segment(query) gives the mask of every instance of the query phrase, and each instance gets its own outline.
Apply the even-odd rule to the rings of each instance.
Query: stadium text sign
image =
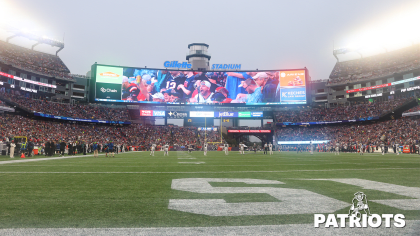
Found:
[[[177,61],[165,61],[164,63],[164,67],[167,68],[177,68],[190,69],[192,68],[192,64],[188,63],[189,62],[184,62],[180,63]]]
[[[222,70],[231,69],[241,69],[241,64],[213,64],[211,69],[214,70],[220,70],[224,69]]]
[[[360,92],[375,89],[382,88],[399,84],[404,83],[410,82],[412,81],[419,80],[420,78],[420,76],[416,77],[415,77],[398,81],[384,84],[367,87],[355,89],[350,90],[346,90],[346,93],[349,93]]]
[[[374,214],[370,215],[364,214],[359,219],[356,215],[340,214],[335,215],[329,213],[327,218],[322,214],[314,214],[314,227],[319,229],[320,224],[324,224],[325,229],[331,227],[338,228],[346,228],[346,219],[350,220],[349,221],[349,228],[355,228],[353,227],[362,228],[367,228],[368,226],[373,228],[377,228],[381,226],[383,221],[385,222],[385,227],[390,229],[391,225],[391,219],[395,220],[394,221],[394,227],[401,228],[405,226],[405,216],[401,214],[395,214],[397,215],[389,214],[381,214],[383,215]]]
[[[335,228],[346,228],[346,219],[349,219],[349,227],[352,228],[356,227],[360,228],[361,227],[365,228],[369,226],[369,227],[376,228],[382,226],[382,218],[385,222],[385,227],[390,229],[391,225],[391,219],[394,219],[394,227],[400,228],[405,226],[405,216],[401,214],[396,214],[395,216],[392,214],[382,214],[381,216],[377,214],[371,214],[366,194],[362,192],[356,192],[352,201],[352,203],[349,210],[349,214],[328,214],[327,218],[322,214],[314,214],[314,227],[319,228],[320,224],[325,224],[325,227],[328,228],[332,226]],[[339,219],[340,224],[339,226],[337,218]]]
[[[228,130],[228,133],[271,133],[271,130]]]

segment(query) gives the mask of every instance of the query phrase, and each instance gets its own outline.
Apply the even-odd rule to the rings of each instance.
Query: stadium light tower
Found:
[[[192,64],[192,69],[195,70],[200,70],[204,71],[205,70],[209,70],[209,62],[211,58],[211,55],[207,52],[209,45],[204,43],[193,43],[188,45],[189,51],[189,53],[187,53],[186,60],[188,60],[188,62]]]

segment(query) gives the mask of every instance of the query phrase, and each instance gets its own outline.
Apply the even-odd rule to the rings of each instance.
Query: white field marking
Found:
[[[177,158],[180,159],[197,159],[195,158]]]
[[[386,228],[384,223],[379,228],[349,228],[347,225],[346,228],[326,228],[322,226],[319,228],[314,228],[313,224],[295,224],[273,225],[232,226],[202,227],[171,227],[149,228],[30,228],[24,229],[20,228],[14,229],[0,229],[0,235],[5,236],[37,236],[58,235],[62,236],[85,235],[102,235],[113,236],[128,235],[159,236],[164,235],[173,236],[177,235],[190,236],[229,235],[244,236],[252,235],[259,236],[299,235],[312,235],[316,236],[335,235],[349,236],[360,235],[418,235],[420,227],[420,220],[406,220],[406,226],[403,228],[396,228],[392,223],[390,228]]]
[[[19,158],[15,160],[5,161],[0,161],[0,165],[5,164],[19,163],[30,162],[42,161],[53,160],[67,159],[83,157],[91,157],[94,155],[81,155],[79,156],[66,156],[58,157],[40,158],[32,159],[20,158],[19,156]],[[107,155],[105,154],[98,154],[101,155]],[[124,152],[127,153],[129,152]]]
[[[369,200],[375,202],[393,207],[404,210],[420,210],[420,187],[408,187],[399,185],[380,182],[368,180],[353,178],[348,179],[310,179],[313,180],[319,180],[332,181],[356,186],[360,187],[364,189],[374,190],[391,193],[408,197],[414,198],[416,199],[404,199],[382,200]]]
[[[295,170],[273,171],[220,171],[212,172],[208,171],[196,172],[29,172],[7,171],[0,171],[0,174],[11,174],[9,173],[16,174],[193,174],[208,173],[212,174],[219,173],[223,174],[224,173],[277,173],[300,172],[322,172],[345,171],[364,171],[387,170],[416,170],[420,169],[420,168],[373,168],[371,169],[337,169],[315,170]]]
[[[196,193],[256,193],[267,194],[279,200],[279,202],[256,202],[228,203],[223,199],[170,199],[168,209],[184,212],[212,216],[232,216],[255,215],[274,215],[324,213],[334,212],[348,206],[348,203],[303,189],[284,188],[274,187],[212,187],[209,182],[230,182],[252,184],[285,184],[275,180],[253,179],[207,178],[184,178],[182,179],[173,179],[171,189]]]
[[[206,162],[177,162],[180,164],[203,164]]]

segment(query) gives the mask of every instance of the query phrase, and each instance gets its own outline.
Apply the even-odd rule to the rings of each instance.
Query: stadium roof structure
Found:
[[[36,41],[36,43],[32,45],[32,49],[33,51],[34,47],[40,44],[46,44],[60,48],[56,51],[56,57],[58,53],[58,52],[62,50],[64,47],[64,42],[49,38],[45,36],[40,36],[28,31],[24,30],[14,29],[8,30],[8,31],[14,34],[13,35],[7,38],[6,41],[7,42],[13,38],[18,37],[18,36],[28,38],[28,39]]]

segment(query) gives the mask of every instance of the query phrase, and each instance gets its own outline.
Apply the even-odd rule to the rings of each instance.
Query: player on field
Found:
[[[94,142],[93,146],[92,144],[92,149],[94,153],[94,157],[97,158],[98,156],[98,146],[97,142]]]
[[[156,148],[156,144],[152,144],[151,149],[151,151],[150,156],[154,156],[155,148]]]
[[[203,151],[204,149],[204,156],[207,156],[207,153],[208,145],[206,141],[204,144]]]
[[[256,153],[257,149],[257,146],[255,142],[253,146],[254,153]]]
[[[269,149],[269,154],[272,155],[273,153],[273,144],[272,146],[271,141],[268,145]]]
[[[240,150],[240,154],[244,154],[244,144],[242,143],[239,144]]]
[[[267,154],[268,149],[268,145],[266,142],[264,145],[264,154]]]
[[[383,156],[385,152],[385,147],[384,143],[381,143],[381,150]]]
[[[191,153],[192,151],[192,145],[190,144],[188,144],[187,148],[188,146],[188,152]]]
[[[364,145],[361,143],[360,142],[359,149],[359,155],[364,155]]]
[[[335,155],[339,155],[339,144],[337,141],[335,149]]]
[[[312,143],[312,140],[310,143],[310,154],[313,155],[313,151],[314,147]]]
[[[229,145],[226,143],[225,142],[224,147],[225,155],[228,155],[228,149]]]
[[[398,156],[399,154],[399,148],[400,150],[398,143],[395,144],[396,148],[396,152]]]
[[[168,150],[169,152],[169,146],[167,142],[164,146],[164,156],[167,156],[165,155],[169,156]]]
[[[112,153],[112,157],[116,157],[113,155],[115,154],[114,151],[114,145],[112,141],[110,141],[108,145],[108,152],[111,153]]]

